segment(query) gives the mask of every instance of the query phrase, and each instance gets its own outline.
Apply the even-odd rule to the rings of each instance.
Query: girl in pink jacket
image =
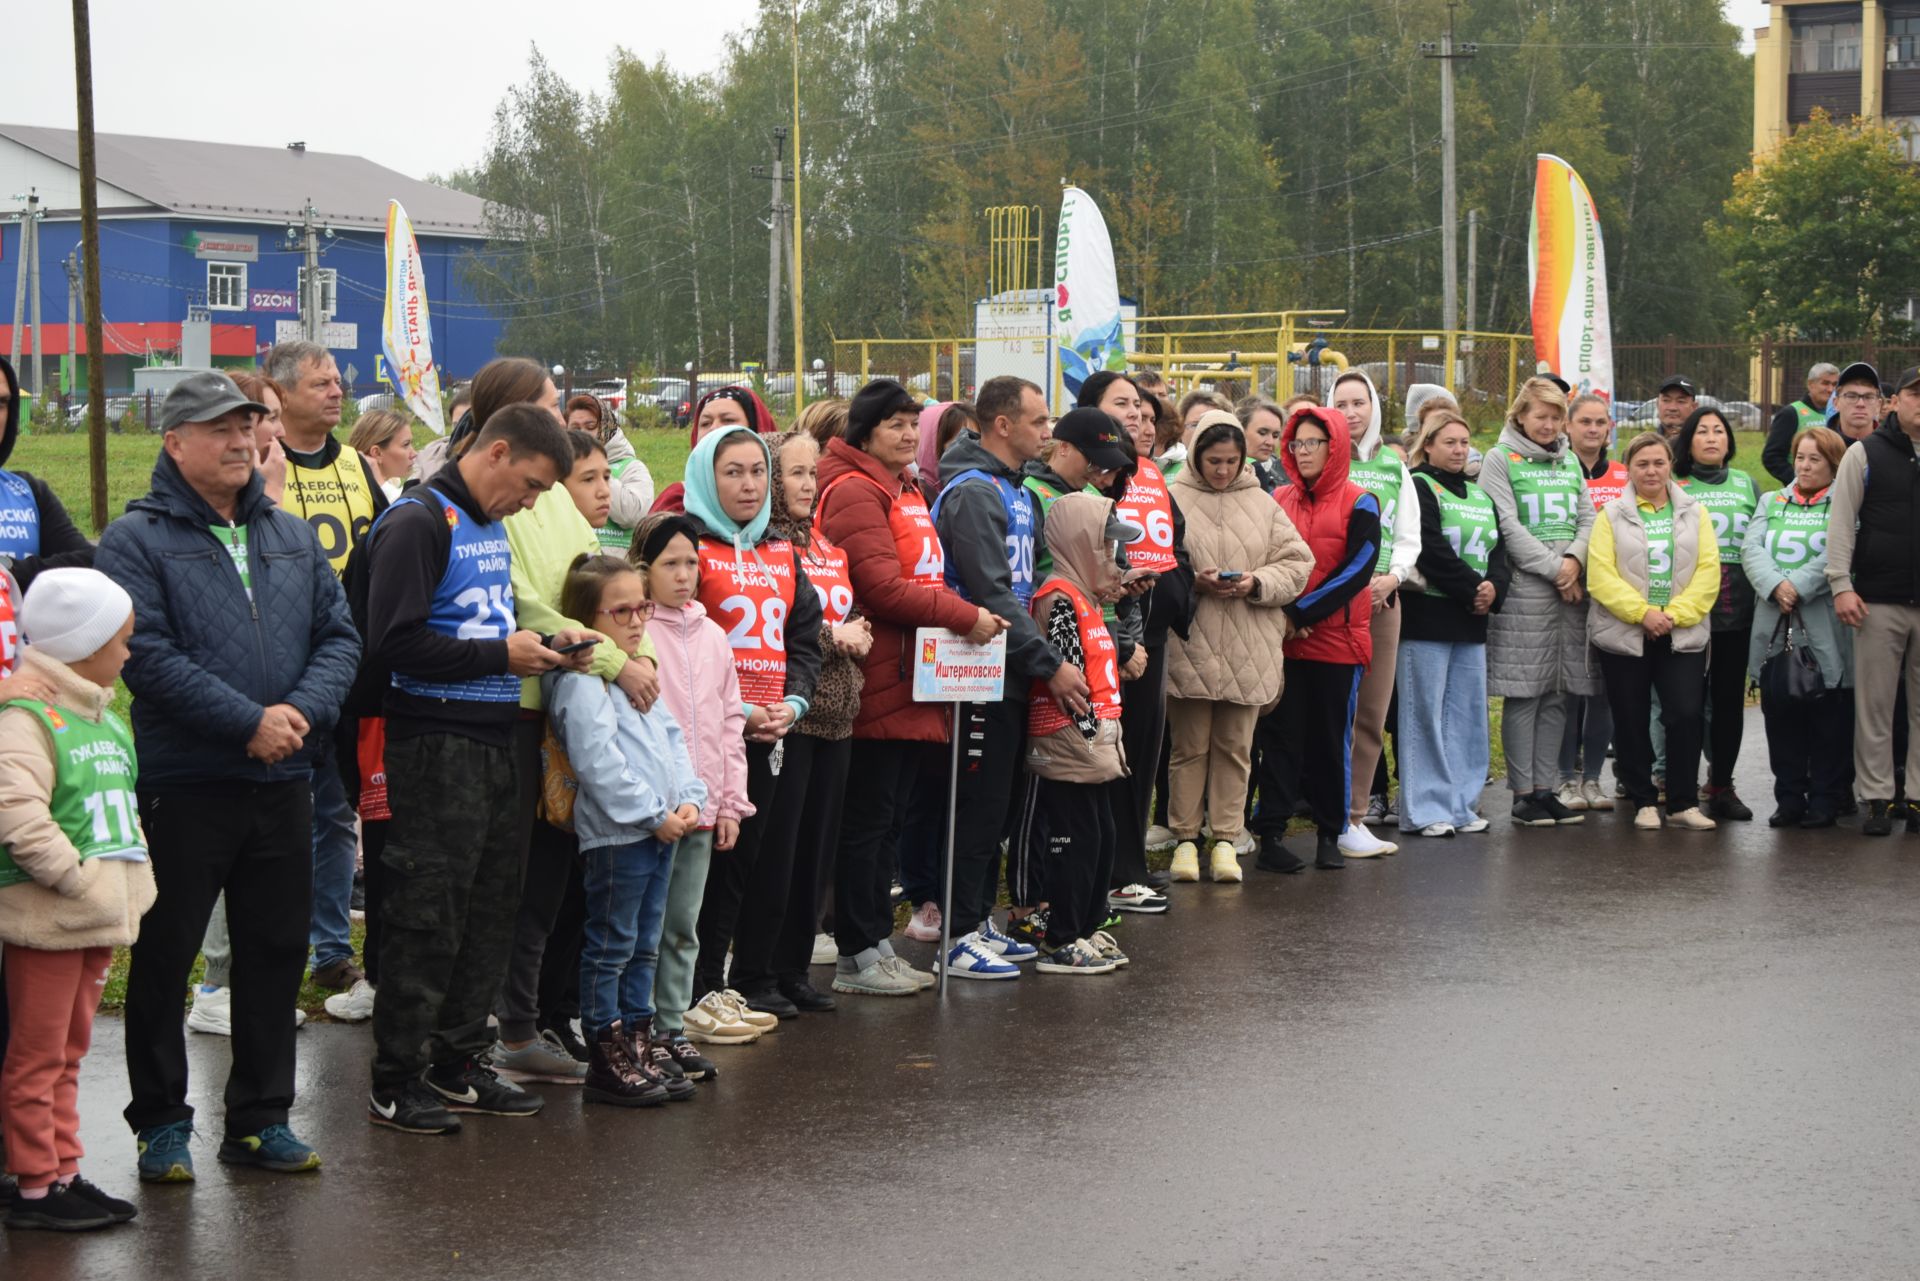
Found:
[[[693,1007],[694,968],[699,949],[696,927],[713,851],[732,850],[742,820],[756,813],[747,796],[747,768],[744,737],[745,712],[727,636],[695,598],[699,578],[698,531],[685,515],[664,512],[647,516],[635,529],[629,557],[644,576],[656,610],[648,630],[658,655],[662,698],[682,728],[694,768],[709,793],[697,829],[679,840],[670,877],[655,981],[656,1033],[666,1054],[689,1080],[713,1080],[718,1070],[688,1040],[735,1045],[757,1039],[777,1018],[750,1010],[730,992],[709,993]]]

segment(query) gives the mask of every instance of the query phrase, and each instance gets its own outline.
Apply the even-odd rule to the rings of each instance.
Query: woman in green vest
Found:
[[[1568,404],[1565,393],[1548,377],[1528,378],[1510,408],[1500,437],[1484,458],[1478,482],[1494,505],[1512,573],[1503,609],[1490,620],[1488,638],[1488,693],[1504,699],[1502,732],[1514,822],[1528,827],[1578,823],[1584,819],[1555,797],[1567,694],[1587,695],[1601,693],[1601,683],[1587,653],[1587,622],[1581,577],[1595,515],[1582,471],[1563,434]]]
[[[1416,567],[1418,579],[1404,590],[1398,665],[1400,707],[1396,745],[1401,775],[1400,829],[1433,838],[1486,831],[1489,822],[1477,812],[1489,765],[1490,739],[1486,689],[1487,618],[1500,608],[1509,574],[1493,502],[1464,473],[1470,449],[1470,426],[1455,412],[1440,412],[1428,418],[1409,452],[1421,521],[1421,548]]]
[[[1735,448],[1731,425],[1719,409],[1702,407],[1688,417],[1676,442],[1675,476],[1682,488],[1703,508],[1714,529],[1722,567],[1719,597],[1710,617],[1711,640],[1705,703],[1708,726],[1707,754],[1710,765],[1705,808],[1711,818],[1750,821],[1752,813],[1733,788],[1733,774],[1741,746],[1744,719],[1747,651],[1754,614],[1754,592],[1740,564],[1747,530],[1759,503],[1758,489],[1749,473],[1731,466]]]
[[[1846,447],[1845,439],[1831,429],[1816,427],[1801,431],[1792,442],[1793,484],[1764,496],[1744,539],[1741,560],[1756,600],[1748,666],[1757,681],[1767,661],[1784,648],[1789,625],[1796,645],[1810,649],[1819,667],[1827,694],[1810,702],[1775,700],[1762,683],[1762,702],[1777,808],[1768,821],[1771,827],[1831,828],[1848,792],[1854,724],[1852,630],[1838,624],[1827,574],[1826,540],[1831,486]]]

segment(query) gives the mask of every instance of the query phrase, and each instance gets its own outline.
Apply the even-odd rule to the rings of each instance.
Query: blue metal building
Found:
[[[316,222],[333,233],[320,239],[320,274],[328,341],[347,380],[364,392],[375,389],[384,289],[384,240],[388,200],[399,199],[412,220],[426,267],[434,353],[445,386],[468,376],[494,355],[501,321],[468,289],[465,260],[486,250],[485,201],[406,176],[360,157],[308,151],[300,144],[276,148],[101,134],[96,149],[101,231],[101,303],[109,393],[130,390],[136,365],[178,362],[181,324],[192,314],[212,321],[214,364],[249,365],[285,331],[298,327],[305,250],[287,234],[313,206]],[[69,367],[69,255],[79,253],[80,191],[75,130],[0,125],[0,201],[18,192],[39,197],[41,350],[49,392],[86,389],[85,330],[77,314],[73,344],[83,355]],[[23,271],[21,202],[7,202],[0,215],[0,353],[11,347],[17,272]],[[32,333],[23,331],[21,374],[31,390]],[[31,299],[19,318],[23,328],[32,320]]]

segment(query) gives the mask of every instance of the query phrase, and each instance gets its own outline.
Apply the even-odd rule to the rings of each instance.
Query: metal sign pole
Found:
[[[953,703],[949,788],[945,827],[944,860],[944,889],[938,996],[944,1000],[947,990],[951,946],[951,910],[953,903],[958,780],[960,771],[962,718],[962,703]]]

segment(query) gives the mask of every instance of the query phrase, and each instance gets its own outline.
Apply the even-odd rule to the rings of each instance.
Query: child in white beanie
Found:
[[[0,1126],[4,1131],[7,1170],[19,1180],[5,1220],[6,1227],[79,1231],[130,1220],[137,1212],[130,1203],[110,1197],[79,1175],[77,1080],[114,947],[132,944],[156,891],[135,806],[136,763],[131,733],[108,707],[134,625],[131,597],[107,576],[92,569],[43,570],[25,596],[19,620],[27,641],[18,675],[28,687],[49,692],[45,699],[16,698],[0,705],[0,933],[12,1026],[4,1066],[0,1066]]]

